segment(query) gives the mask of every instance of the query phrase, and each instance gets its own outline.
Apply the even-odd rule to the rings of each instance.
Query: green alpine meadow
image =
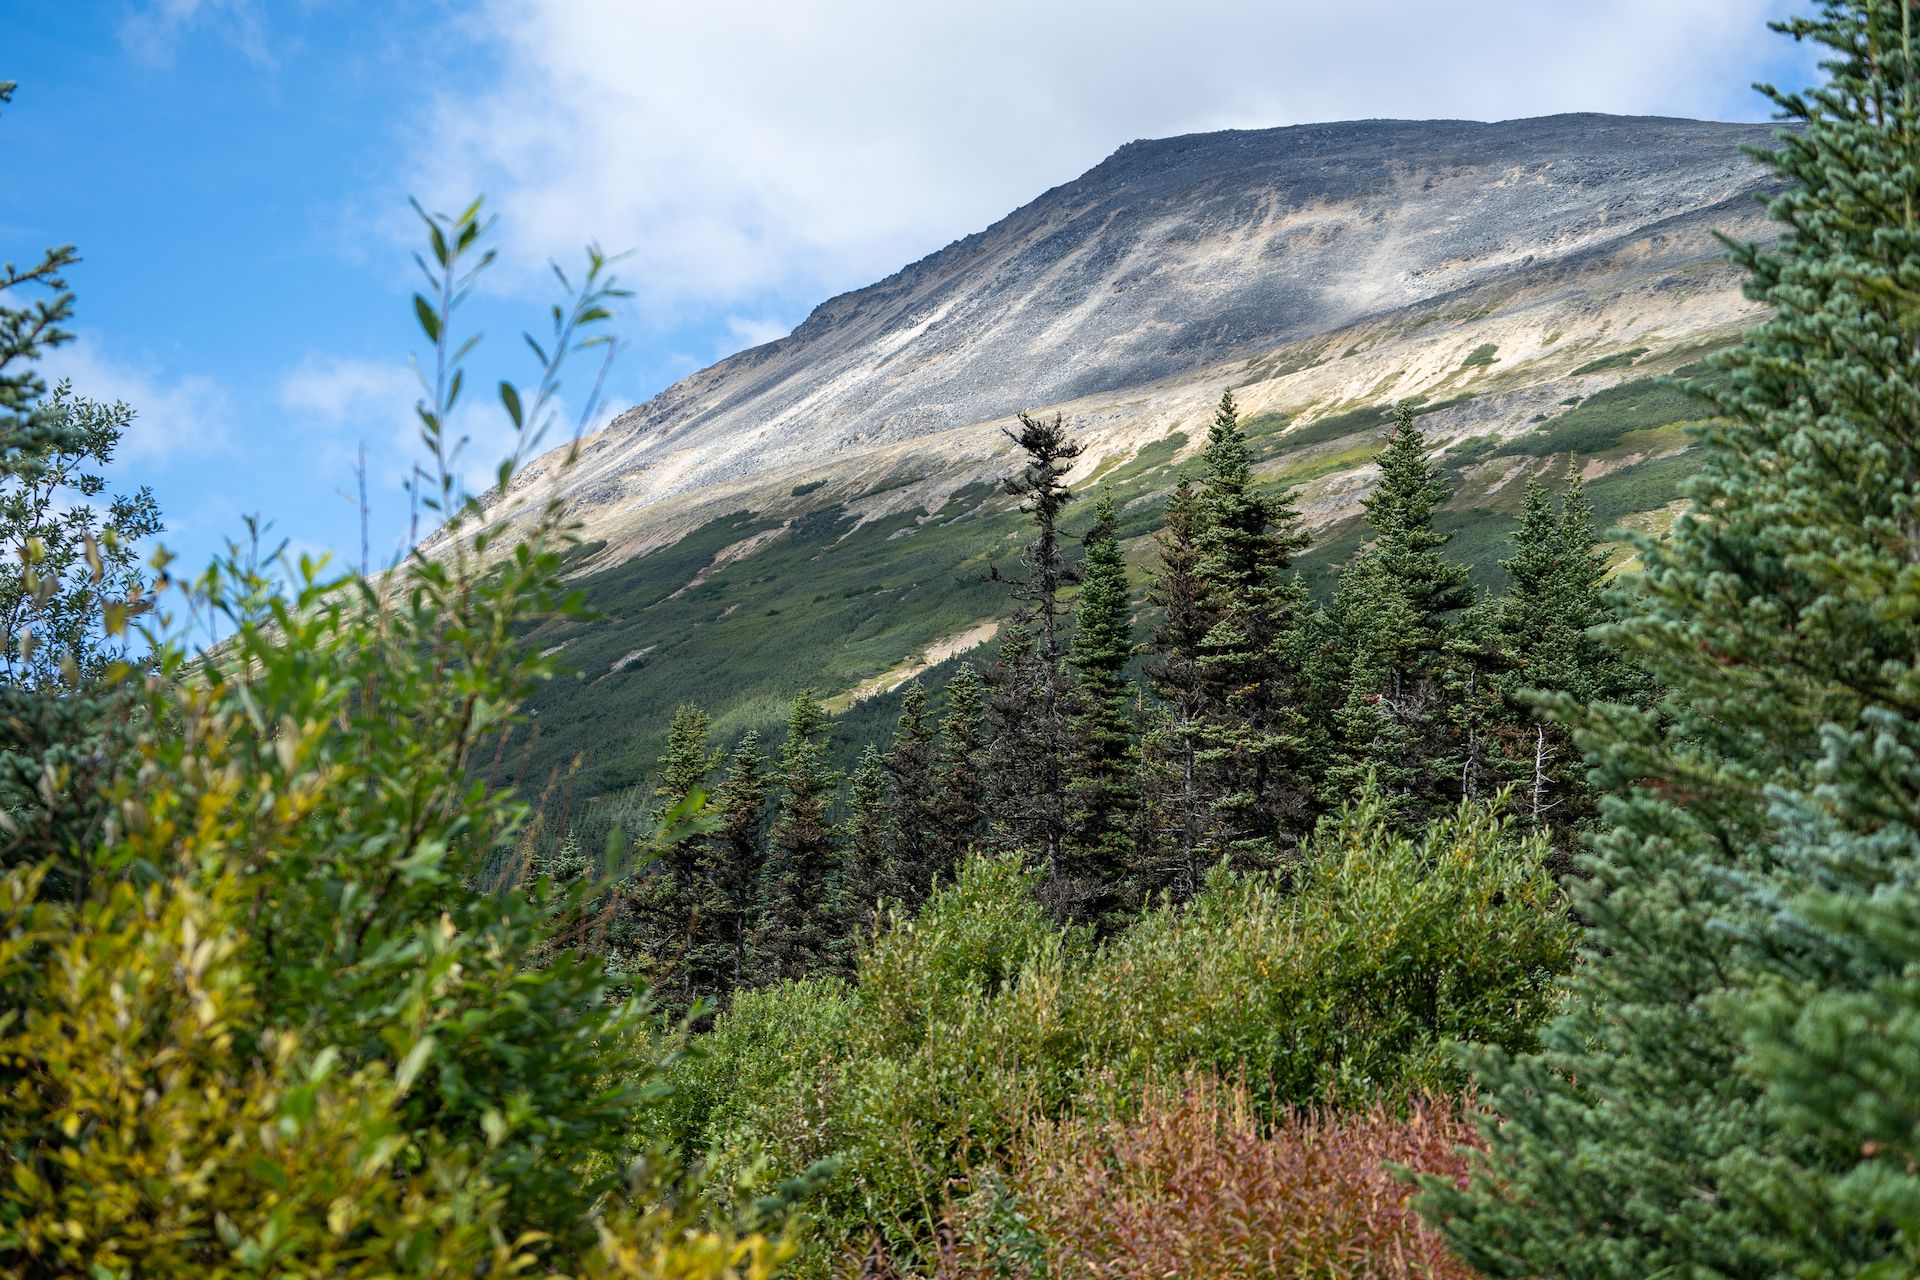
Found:
[[[1184,13],[1047,4],[1008,14],[453,5],[426,17],[361,5],[133,4],[97,16],[33,0],[1,29],[0,135],[16,180],[0,211],[0,775],[0,1276],[118,1280],[267,1277],[633,1277],[648,1280],[1892,1280],[1920,1275],[1920,0],[1573,7],[1226,4],[1201,48]],[[1355,80],[1428,116],[1326,120]],[[173,184],[137,205],[92,184],[158,164]],[[1738,122],[1684,118],[1668,104],[1740,102],[1739,70],[1762,81]],[[532,250],[591,215],[609,238],[546,264]],[[373,202],[347,179],[389,164],[425,194]],[[1288,94],[1254,83],[1242,52],[1272,45]],[[1510,101],[1553,109],[1493,122],[1437,117]],[[103,243],[88,254],[40,227],[61,216]]]

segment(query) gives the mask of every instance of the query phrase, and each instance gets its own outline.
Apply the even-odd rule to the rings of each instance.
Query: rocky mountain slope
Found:
[[[560,488],[588,538],[577,568],[605,621],[550,634],[579,672],[540,695],[540,768],[582,752],[590,792],[638,782],[670,707],[688,697],[710,706],[723,729],[770,721],[780,700],[807,684],[849,706],[991,635],[1006,606],[980,572],[1018,543],[1018,519],[991,487],[1008,463],[999,426],[1020,409],[1066,411],[1090,446],[1076,475],[1116,485],[1143,569],[1160,500],[1223,386],[1234,386],[1263,454],[1263,475],[1289,488],[1319,536],[1322,569],[1352,548],[1384,405],[1413,395],[1449,466],[1461,553],[1490,566],[1523,475],[1577,458],[1610,518],[1657,522],[1686,466],[1683,424],[1701,405],[1646,381],[1730,341],[1755,314],[1711,232],[1763,237],[1762,173],[1740,149],[1770,139],[1772,126],[1579,115],[1500,123],[1367,121],[1132,142],[1083,176],[875,285],[825,302],[792,334],[695,374],[588,439],[570,469],[549,454],[516,483],[517,494]]]

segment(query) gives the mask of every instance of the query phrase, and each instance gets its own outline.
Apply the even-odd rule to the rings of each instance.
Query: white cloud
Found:
[[[346,425],[358,420],[378,420],[389,426],[396,418],[412,419],[411,407],[420,395],[419,379],[405,366],[347,358],[323,359],[311,359],[281,381],[279,399],[284,408],[314,415],[334,425]]]
[[[407,480],[416,463],[426,465],[428,458],[415,408],[422,395],[421,382],[410,366],[346,357],[310,357],[281,380],[278,396],[281,407],[300,421],[319,450],[321,470],[349,484],[361,444],[367,449],[368,484],[378,492]],[[473,399],[471,393],[456,407],[450,423],[449,444],[459,443],[453,469],[460,482],[474,492],[486,489],[496,480],[499,463],[513,452],[517,435],[501,407],[485,395]],[[564,442],[575,428],[575,417],[564,403],[554,406],[543,442],[547,447]],[[589,432],[609,420],[614,410],[603,406]]]
[[[171,65],[182,39],[192,32],[208,31],[235,47],[249,62],[270,69],[278,63],[270,44],[264,8],[257,0],[148,0],[130,7],[121,20],[118,33],[122,46],[134,57],[151,65]]]
[[[775,341],[790,334],[793,326],[777,317],[769,316],[750,317],[731,313],[725,320],[729,338],[719,345],[715,357],[724,357],[736,352]]]
[[[96,338],[86,334],[50,352],[42,363],[41,373],[50,387],[63,379],[70,380],[77,395],[106,403],[123,401],[136,412],[115,456],[118,464],[150,463],[169,464],[222,451],[229,442],[233,411],[228,391],[212,379],[201,375],[169,376],[145,356],[125,356],[108,352]]]
[[[357,463],[359,447],[366,446],[370,486],[385,487],[403,480],[422,451],[419,441],[419,422],[414,407],[421,397],[420,379],[408,365],[346,357],[310,357],[280,381],[278,404],[305,427],[308,440],[318,448],[320,469],[346,480]]]
[[[624,0],[492,0],[475,22],[503,70],[474,91],[440,98],[406,181],[443,206],[485,190],[502,213],[507,262],[570,261],[589,239],[638,254],[624,271],[653,311],[685,303],[722,310],[815,300],[824,291],[863,284],[990,222],[1135,138],[1319,120],[1396,116],[1494,119],[1572,111],[1761,117],[1765,112],[1745,84],[1783,42],[1763,29],[1782,0],[1588,0],[1580,5],[1501,0],[1465,5],[1416,0],[1050,0],[840,0],[830,5],[758,0],[651,6]]]

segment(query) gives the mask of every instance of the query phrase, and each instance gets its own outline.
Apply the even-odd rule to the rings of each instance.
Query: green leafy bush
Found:
[[[552,499],[494,513],[460,489],[447,419],[462,386],[452,313],[472,284],[482,227],[477,209],[430,221],[429,291],[414,302],[433,354],[420,421],[438,475],[419,496],[443,529],[384,578],[328,577],[322,566],[237,552],[186,588],[185,616],[156,613],[152,661],[102,673],[124,693],[125,743],[85,775],[52,760],[31,800],[9,803],[0,919],[0,1273],[109,1276],[582,1274],[705,1277],[771,1276],[784,1250],[743,1220],[711,1217],[702,1185],[649,1140],[648,1119],[676,1045],[643,999],[617,996],[603,962],[578,951],[595,885],[567,892],[522,874],[528,806],[478,780],[475,765],[549,666],[517,638],[542,617],[579,610],[559,584],[568,531]],[[616,292],[598,254],[570,305],[556,308],[538,391],[499,390],[521,446],[497,475],[502,490],[555,411],[560,366],[588,347]],[[103,818],[84,840],[32,810],[62,804],[78,787],[95,796]],[[196,656],[170,638],[184,621],[220,625],[225,641]],[[109,645],[129,635],[125,610],[99,621]]]
[[[1124,1114],[1148,1083],[1191,1070],[1245,1075],[1270,1115],[1319,1101],[1353,1101],[1462,1084],[1450,1047],[1460,1039],[1529,1046],[1571,962],[1571,931],[1545,867],[1547,848],[1484,808],[1467,807],[1413,839],[1395,833],[1371,795],[1319,831],[1290,873],[1214,874],[1205,892],[1183,909],[1155,909],[1106,942],[1050,927],[1032,899],[1034,875],[1011,858],[974,857],[916,919],[893,921],[861,959],[854,984],[814,980],[743,995],[670,1075],[689,1097],[675,1137],[730,1172],[784,1180],[832,1157],[838,1169],[818,1200],[814,1268],[872,1228],[891,1252],[913,1256],[937,1236],[948,1205],[989,1184],[1038,1119],[1088,1107]]]

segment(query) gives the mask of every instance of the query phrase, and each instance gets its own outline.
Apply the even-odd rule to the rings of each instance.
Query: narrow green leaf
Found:
[[[423,295],[416,293],[413,299],[416,316],[421,327],[430,341],[438,343],[440,339],[440,320],[433,307]]]

